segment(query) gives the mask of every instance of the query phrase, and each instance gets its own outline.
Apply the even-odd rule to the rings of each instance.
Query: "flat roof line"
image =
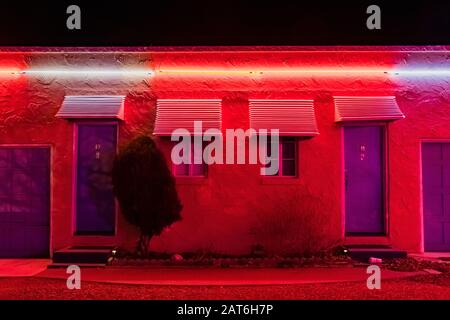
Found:
[[[213,52],[233,52],[237,53],[260,52],[270,52],[274,51],[307,53],[318,52],[326,52],[349,53],[353,52],[374,53],[382,52],[405,53],[450,53],[450,46],[445,45],[441,46],[432,46],[135,46],[91,47],[55,47],[51,46],[27,47],[22,46],[10,47],[0,47],[0,53],[21,53],[48,54],[53,53],[57,54],[62,53],[158,53]]]

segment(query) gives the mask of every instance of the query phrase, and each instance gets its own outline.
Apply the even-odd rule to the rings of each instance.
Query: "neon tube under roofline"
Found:
[[[20,74],[20,70],[14,69],[0,69],[0,75],[18,75]]]
[[[86,76],[93,77],[97,76],[102,77],[121,77],[125,76],[136,77],[146,77],[163,75],[198,76],[247,76],[251,77],[268,76],[295,76],[299,77],[316,75],[321,76],[348,76],[352,75],[369,76],[380,76],[419,77],[446,77],[450,76],[450,68],[430,69],[421,68],[413,69],[361,69],[356,68],[342,69],[298,69],[293,68],[289,69],[280,69],[248,70],[230,69],[232,70],[220,69],[161,69],[156,71],[145,69],[79,69],[75,70],[67,69],[27,69],[23,70],[13,69],[0,69],[0,75],[57,76]]]
[[[28,69],[20,71],[19,70],[19,74],[27,75],[44,76],[121,76],[140,77],[144,77],[153,76],[154,72],[150,70],[142,70],[138,69],[134,70],[132,69],[128,70],[116,69],[80,69],[76,70],[56,69]]]
[[[388,70],[378,69],[297,69],[294,68],[290,69],[275,69],[253,70],[246,70],[204,69],[163,69],[155,71],[156,75],[219,75],[230,76],[234,75],[251,76],[262,76],[266,75],[275,76],[282,75],[301,76],[308,75],[308,76],[316,74],[320,75],[359,74],[376,74],[380,75],[387,74]]]
[[[407,76],[450,76],[450,69],[410,69],[406,70],[386,69],[360,69],[356,68],[348,69],[296,69],[291,69],[242,70],[226,70],[176,69],[159,70],[155,71],[155,75],[181,75],[192,76],[196,75],[229,76],[266,76],[309,76],[313,75],[330,76],[344,76],[353,75],[380,76],[384,75]]]
[[[397,76],[416,76],[420,77],[437,76],[437,77],[441,76],[446,77],[446,76],[450,76],[450,68],[433,69],[433,68],[429,69],[425,69],[421,68],[422,69],[394,69],[389,71],[389,74]]]

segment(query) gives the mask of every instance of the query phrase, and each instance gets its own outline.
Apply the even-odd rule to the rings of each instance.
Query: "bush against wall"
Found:
[[[330,224],[329,218],[332,214],[328,208],[327,202],[322,199],[313,196],[288,193],[288,194],[270,200],[270,204],[260,204],[253,209],[256,216],[256,220],[251,232],[254,237],[256,242],[264,247],[268,253],[311,255],[329,249],[335,245],[338,240],[331,239],[326,226]]]
[[[141,233],[137,248],[137,253],[147,256],[149,243],[152,237],[160,234],[163,230],[181,219],[181,213],[182,206],[176,190],[175,181],[168,166],[163,154],[157,147],[153,139],[147,136],[139,136],[134,139],[116,156],[113,167],[112,178],[114,192],[120,205],[121,211],[125,218],[129,223],[138,227]]]

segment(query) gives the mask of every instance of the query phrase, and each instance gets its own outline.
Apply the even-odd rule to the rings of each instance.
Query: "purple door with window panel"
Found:
[[[381,234],[385,233],[384,222],[383,189],[383,174],[384,170],[383,151],[383,143],[384,127],[380,126],[345,126],[344,133],[345,183],[345,228],[346,234],[364,235]]]
[[[450,143],[424,143],[422,146],[422,177],[423,199],[424,237],[424,247],[425,251],[450,251]]]
[[[114,157],[116,153],[117,135],[117,125],[113,124],[86,124],[78,123],[77,171],[76,202],[76,234],[81,235],[113,235],[115,232],[115,200],[112,187],[112,179],[111,174]]]
[[[0,147],[0,258],[10,257],[31,258],[49,256],[50,189],[50,149],[45,147]]]

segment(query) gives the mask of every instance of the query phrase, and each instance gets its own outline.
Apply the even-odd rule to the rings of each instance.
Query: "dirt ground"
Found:
[[[47,299],[81,300],[86,299],[103,300],[108,299],[156,299],[160,300],[171,299],[187,300],[194,299],[276,299],[305,299],[309,300],[320,299],[331,299],[335,300],[360,299],[450,299],[450,274],[443,274],[439,275],[427,275],[382,281],[381,290],[369,290],[363,282],[350,282],[286,285],[236,286],[215,286],[133,285],[111,284],[92,282],[83,282],[80,290],[71,290],[67,289],[65,280],[47,279],[30,277],[24,278],[0,278],[0,299],[12,300]]]

